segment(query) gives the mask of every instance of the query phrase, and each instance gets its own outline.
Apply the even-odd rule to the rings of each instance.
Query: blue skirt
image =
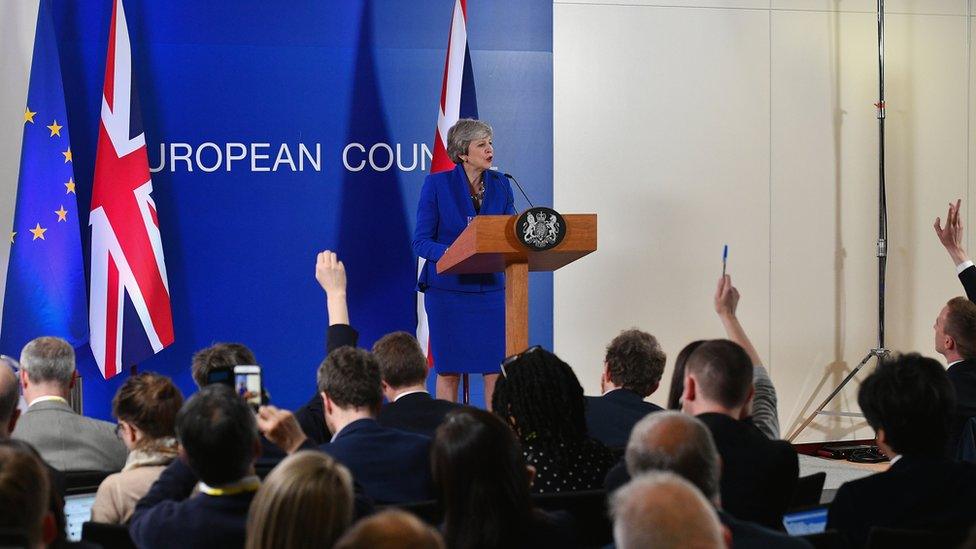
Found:
[[[504,359],[505,345],[505,318],[504,289],[480,293],[458,292],[434,288],[426,288],[424,302],[429,324],[430,344],[435,372],[439,374],[457,374],[466,373],[495,374],[500,372],[500,363]]]

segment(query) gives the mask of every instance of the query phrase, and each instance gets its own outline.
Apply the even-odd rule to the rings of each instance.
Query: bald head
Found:
[[[16,419],[19,396],[19,381],[8,361],[4,359],[0,359],[0,441],[9,437]]]
[[[658,549],[715,549],[725,547],[723,531],[716,512],[705,498],[687,481],[671,473],[647,473],[636,478],[615,493],[611,502],[614,523],[613,532],[616,546],[621,549],[641,548]]]
[[[634,426],[626,448],[625,459],[628,471],[633,478],[645,473],[659,471],[673,472],[697,487],[706,497],[717,503],[719,495],[720,473],[720,458],[710,431],[698,418],[678,412],[668,411],[649,414]]]

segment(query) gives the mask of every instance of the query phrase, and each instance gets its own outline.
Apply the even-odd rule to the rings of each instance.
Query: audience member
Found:
[[[412,335],[402,331],[385,335],[373,345],[372,352],[379,364],[382,381],[383,392],[388,402],[380,411],[376,420],[384,426],[417,433],[432,437],[447,413],[462,406],[453,402],[434,398],[426,391],[425,382],[428,374],[426,357],[417,341]]]
[[[598,441],[588,436],[584,412],[585,400],[582,387],[570,366],[549,351],[537,346],[504,360],[502,374],[496,385],[492,409],[510,423],[520,441],[527,463],[535,468],[537,475],[531,491],[538,493],[565,492],[600,488],[607,472],[617,460],[612,451]]]
[[[116,435],[112,424],[78,415],[69,405],[68,398],[76,378],[74,350],[66,340],[53,337],[40,337],[29,342],[22,351],[20,359],[20,381],[28,407],[19,419],[13,436],[31,444],[48,464],[61,471],[89,470],[102,471],[120,471],[125,464],[126,448]]]
[[[935,350],[944,356],[948,364],[947,374],[955,393],[955,405],[950,423],[947,450],[951,457],[959,457],[966,450],[960,447],[962,433],[968,419],[976,417],[976,304],[960,296],[950,300],[943,308],[935,322]]]
[[[671,473],[657,472],[642,475],[629,483],[614,494],[611,501],[615,545],[619,549],[716,549],[727,547],[726,536],[715,512],[698,490],[687,481]]]
[[[352,479],[348,470],[325,453],[313,451],[300,451],[286,458],[269,474],[255,496],[248,517],[246,549],[290,549],[331,547],[349,526],[353,518],[353,494]]]
[[[517,439],[510,427],[494,414],[476,408],[463,408],[450,413],[437,430],[432,449],[432,469],[439,503],[444,512],[442,531],[448,546],[454,549],[489,547],[568,547],[574,545],[569,533],[572,529],[568,519],[535,509],[530,496],[530,487],[534,471],[526,465]]]
[[[674,411],[670,411],[645,417],[634,427],[625,454],[626,467],[618,465],[607,476],[608,492],[612,493],[629,480],[631,475],[637,477],[644,473],[656,471],[667,471],[675,473],[695,485],[717,510],[721,522],[730,531],[734,546],[738,549],[799,549],[811,547],[806,541],[733,517],[721,508],[720,488],[721,478],[721,461],[711,433],[702,421],[689,415]]]
[[[257,361],[253,351],[243,344],[239,343],[215,343],[209,347],[199,350],[193,356],[191,362],[191,375],[198,388],[206,387],[209,383],[209,378],[212,373],[218,371],[223,371],[231,383],[233,379],[233,367],[240,365],[256,365]]]
[[[714,300],[715,310],[723,324],[727,338],[741,346],[747,353],[753,365],[753,384],[755,392],[754,397],[743,411],[743,419],[747,419],[770,439],[779,439],[779,423],[775,388],[758,354],[736,316],[736,311],[740,296],[738,289],[733,286],[730,275],[724,275],[719,281]],[[684,348],[676,360],[669,393],[668,409],[680,409],[680,403],[683,387],[686,360],[703,341],[699,340],[691,343]]]
[[[347,532],[335,545],[335,549],[444,549],[445,543],[438,532],[412,515],[404,511],[391,509],[383,511],[360,521]]]
[[[118,390],[113,400],[113,414],[118,420],[117,432],[130,453],[122,472],[108,476],[99,487],[91,512],[91,520],[102,523],[125,524],[131,516],[136,504],[148,491],[167,465],[177,457],[178,447],[175,437],[175,426],[176,416],[183,403],[183,396],[169,378],[155,373],[143,373],[129,378]]]
[[[753,396],[753,362],[741,346],[729,340],[712,340],[702,344],[692,353],[686,364],[682,402],[683,411],[700,419],[707,425],[714,438],[723,462],[721,494],[724,508],[737,518],[756,522],[775,529],[782,528],[782,516],[789,504],[798,479],[798,456],[788,442],[771,440],[750,422],[742,419]]]
[[[696,340],[688,344],[680,351],[675,360],[669,391],[667,405],[667,409],[672,410],[681,410],[682,405],[681,398],[684,388],[683,382],[685,373],[685,366],[688,357],[701,345],[707,340]]]
[[[20,395],[20,386],[17,376],[12,368],[8,365],[6,360],[0,360],[0,440],[5,440],[10,437],[16,425],[20,415],[20,411],[18,408],[18,403]]]
[[[46,547],[58,538],[58,524],[50,508],[52,493],[47,471],[42,461],[29,446],[19,441],[0,440],[0,511],[0,528],[10,531],[23,533],[23,547]]]
[[[622,332],[607,345],[601,384],[602,397],[586,397],[586,421],[589,434],[610,448],[621,448],[626,445],[629,434],[634,424],[649,413],[662,410],[658,405],[643,401],[659,387],[667,357],[653,335],[636,329],[630,329]]]
[[[319,447],[352,471],[354,480],[364,488],[366,494],[379,503],[398,503],[424,501],[431,498],[429,459],[430,438],[382,426],[374,419],[383,401],[378,361],[368,352],[354,347],[341,347],[329,354],[318,370],[318,385],[324,404],[325,421],[334,434],[331,441]],[[289,453],[313,446],[291,413],[266,405],[259,410],[258,419],[261,430],[267,438]]]
[[[355,347],[358,342],[358,332],[351,327],[346,299],[347,279],[344,265],[333,251],[326,250],[317,254],[315,272],[315,276],[326,295],[328,323],[326,342],[326,356],[334,350],[343,346]],[[303,431],[316,446],[330,441],[332,434],[324,419],[323,401],[317,389],[307,403],[295,411],[295,416]]]
[[[260,482],[254,474],[254,463],[261,447],[252,411],[233,389],[223,384],[214,384],[203,388],[185,402],[176,417],[176,432],[180,445],[180,459],[174,460],[162,473],[146,495],[139,501],[131,518],[129,530],[134,543],[141,548],[168,547],[241,548],[245,541],[245,525],[249,507]],[[195,486],[200,492],[192,495]]]
[[[966,305],[961,297],[950,301],[940,313],[935,325],[936,351],[944,356],[949,366],[948,374],[956,394],[956,408],[954,412],[947,447],[950,456],[972,460],[976,459],[976,448],[965,448],[961,441],[963,432],[971,418],[976,418],[976,334],[976,306]],[[941,226],[940,218],[936,218],[934,227],[941,242],[956,266],[958,275],[970,301],[976,304],[976,267],[965,250],[963,229],[959,214],[962,200],[957,200],[955,204],[950,203],[944,230]]]
[[[838,530],[854,548],[864,546],[873,527],[936,531],[942,534],[956,534],[960,543],[976,521],[976,465],[951,461],[943,453],[948,434],[947,427],[954,405],[953,390],[947,375],[937,361],[913,353],[886,359],[862,382],[857,401],[867,421],[875,431],[878,445],[892,460],[888,471],[846,483],[840,487],[830,508],[827,527]]]

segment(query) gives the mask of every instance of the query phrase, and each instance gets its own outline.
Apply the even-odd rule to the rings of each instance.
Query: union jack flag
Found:
[[[174,342],[174,335],[168,285],[156,207],[151,195],[152,189],[145,138],[141,125],[134,83],[130,41],[122,1],[115,0],[110,28],[90,218],[91,233],[90,344],[100,370],[106,379],[119,373],[121,369],[145,359]],[[127,309],[135,312],[136,319],[126,319]]]
[[[466,0],[456,0],[453,12],[439,106],[437,125],[435,133],[431,173],[437,173],[454,169],[455,165],[447,154],[446,147],[448,130],[461,118],[478,118],[476,94],[470,55],[468,46],[466,25],[467,19]],[[429,351],[429,327],[424,304],[424,294],[417,291],[417,338],[424,346],[428,360],[428,365],[432,367],[434,359]],[[418,258],[418,277],[422,270],[426,259]]]

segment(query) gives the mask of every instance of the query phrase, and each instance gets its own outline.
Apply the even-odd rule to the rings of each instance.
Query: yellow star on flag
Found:
[[[38,113],[30,111],[29,108],[25,108],[24,117],[24,123],[29,122],[34,123],[34,116]]]
[[[14,238],[17,233],[18,232],[13,231],[11,232],[10,241],[12,245],[14,242]]]
[[[52,124],[46,127],[51,131],[50,137],[56,136],[60,137],[60,131],[64,126],[59,125],[55,119]]]
[[[68,212],[63,208],[63,205],[61,205],[59,210],[54,211],[58,216],[58,222],[66,221],[66,217]]]
[[[65,185],[67,190],[65,194],[76,194],[75,191],[75,183],[73,182],[73,178],[69,178],[68,182],[63,185]]]
[[[44,240],[44,234],[48,229],[43,228],[42,229],[38,222],[34,228],[29,230],[33,235],[33,240],[40,239]]]
[[[72,161],[72,153],[70,147],[66,150],[67,151],[60,153],[64,155],[65,159],[65,163]]]

